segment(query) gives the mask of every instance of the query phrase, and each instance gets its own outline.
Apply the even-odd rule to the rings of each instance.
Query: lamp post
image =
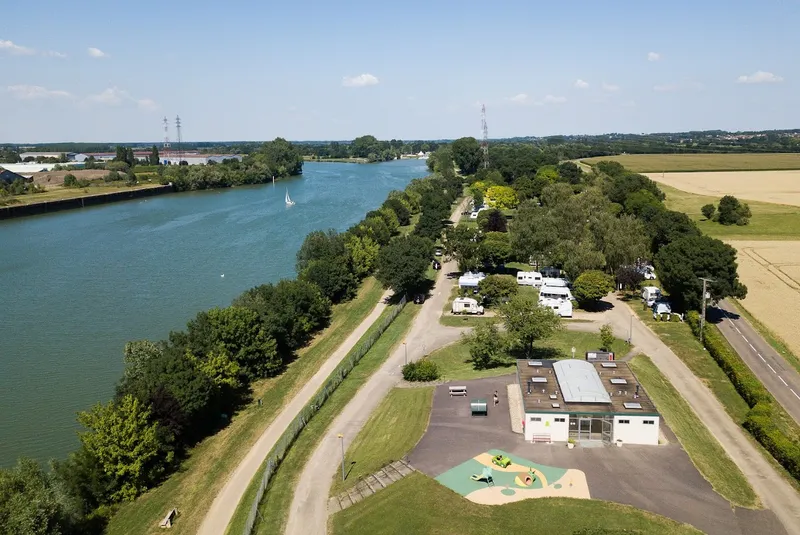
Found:
[[[699,337],[701,345],[703,344],[704,327],[706,314],[707,287],[707,283],[715,281],[709,278],[699,277],[698,278],[703,281],[702,298],[702,311],[700,319],[700,330]]]
[[[408,365],[407,350],[407,345],[406,341],[403,342],[404,352],[404,364]]]
[[[576,348],[573,346],[571,349],[572,354],[572,358],[575,359]]]
[[[342,480],[344,483],[345,479],[345,465],[344,448],[343,441],[344,435],[340,433],[336,436],[340,439],[341,445],[342,457],[341,464]]]

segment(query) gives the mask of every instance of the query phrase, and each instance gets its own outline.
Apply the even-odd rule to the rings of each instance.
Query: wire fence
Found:
[[[257,518],[259,505],[270,480],[290,447],[300,433],[325,402],[375,343],[403,309],[407,301],[405,295],[400,302],[396,305],[371,334],[350,352],[344,361],[340,363],[314,397],[302,410],[280,437],[267,458],[266,463],[256,495],[251,505],[251,509],[244,528],[243,535],[251,535]]]

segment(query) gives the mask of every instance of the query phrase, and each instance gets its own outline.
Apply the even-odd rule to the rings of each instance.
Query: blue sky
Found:
[[[796,106],[800,76],[800,31],[800,2],[720,0],[657,2],[565,0],[547,3],[528,0],[367,2],[363,1],[223,2],[149,1],[117,5],[96,1],[32,0],[5,4],[0,32],[0,142],[101,141],[160,140],[162,117],[181,114],[184,140],[347,139],[370,133],[380,138],[423,139],[480,136],[480,103],[486,103],[490,137],[617,132],[644,132],[707,129],[743,130],[800,127],[800,107]]]

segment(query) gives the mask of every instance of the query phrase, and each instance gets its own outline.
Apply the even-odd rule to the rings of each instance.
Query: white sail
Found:
[[[295,204],[295,202],[291,200],[289,195],[288,192],[288,188],[286,191],[285,202],[287,206],[291,206]]]

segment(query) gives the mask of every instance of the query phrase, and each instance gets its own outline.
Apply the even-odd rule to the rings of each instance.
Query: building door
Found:
[[[613,428],[613,420],[607,416],[602,419],[602,438],[603,442],[609,444],[612,442]]]
[[[578,423],[578,434],[579,440],[591,440],[591,429],[592,419],[587,417],[580,417]]]

